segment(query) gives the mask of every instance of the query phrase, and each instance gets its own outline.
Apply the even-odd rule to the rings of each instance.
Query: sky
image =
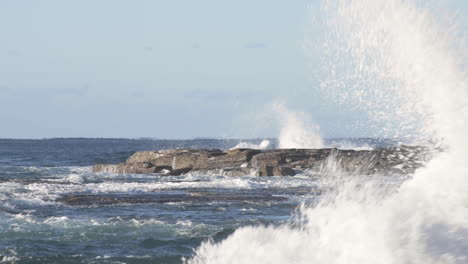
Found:
[[[346,109],[321,96],[314,72],[318,62],[312,53],[307,54],[304,43],[311,39],[318,41],[322,30],[310,16],[319,9],[319,1],[241,0],[232,1],[218,0],[138,0],[77,0],[0,0],[0,138],[105,137],[133,138],[144,137],[180,139],[197,137],[240,138],[277,137],[279,124],[271,110],[273,104],[280,102],[295,110],[305,112],[320,128],[325,137],[367,136],[364,130],[349,131],[345,129],[358,120],[366,123],[366,114]],[[468,12],[468,2],[463,0],[449,0],[447,6],[465,16]]]

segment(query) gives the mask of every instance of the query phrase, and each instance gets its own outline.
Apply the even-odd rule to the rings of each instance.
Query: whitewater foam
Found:
[[[437,23],[429,8],[416,1],[390,0],[324,0],[322,10],[326,13],[329,36],[327,43],[331,76],[322,85],[340,100],[357,100],[359,106],[364,108],[375,121],[375,126],[380,128],[381,136],[404,137],[436,143],[445,147],[445,152],[438,155],[423,168],[418,170],[396,190],[389,189],[358,175],[351,176],[332,168],[328,171],[335,180],[334,187],[317,204],[301,206],[290,223],[277,227],[243,227],[219,244],[208,240],[198,248],[195,258],[185,261],[189,263],[374,263],[392,264],[399,263],[468,263],[468,187],[465,154],[468,149],[467,128],[468,105],[466,76],[460,68],[460,60],[467,60],[453,48],[458,39],[451,36],[450,28]]]
[[[231,149],[245,148],[256,149],[265,150],[263,149],[268,149],[270,146],[271,145],[269,140],[262,140],[260,144],[258,144],[247,142],[241,142],[232,148]]]

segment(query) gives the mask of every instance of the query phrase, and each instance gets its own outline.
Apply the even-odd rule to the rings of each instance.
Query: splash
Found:
[[[249,142],[241,142],[232,148],[231,149],[245,148],[256,149],[264,150],[269,148],[270,146],[271,145],[269,140],[263,140],[259,143],[261,144],[257,144]]]
[[[323,147],[323,141],[319,133],[319,129],[318,127],[306,122],[307,118],[305,113],[289,111],[284,104],[277,103],[272,106],[277,115],[281,125],[282,125],[278,139],[279,148],[319,148]]]
[[[232,235],[220,243],[206,242],[197,249],[196,256],[188,263],[385,263],[468,263],[468,169],[465,156],[468,149],[468,88],[462,66],[466,58],[456,49],[459,39],[453,37],[452,27],[439,24],[429,8],[413,1],[395,0],[331,0],[323,2],[322,10],[326,15],[329,37],[326,43],[326,53],[329,59],[329,76],[321,85],[340,101],[352,101],[369,112],[383,136],[412,137],[417,142],[434,142],[446,149],[399,186],[394,187],[357,175],[350,177],[335,169],[332,161],[323,173],[324,178],[331,179],[333,191],[324,196],[318,204],[301,206],[290,223],[275,227],[247,227],[239,229]]]
[[[328,76],[322,83],[322,89],[342,103],[353,102],[356,107],[365,109],[374,122],[373,126],[379,128],[381,137],[407,138],[411,136],[414,140],[439,142],[453,132],[453,121],[459,122],[457,113],[466,101],[466,78],[460,68],[464,61],[464,54],[457,48],[452,36],[454,25],[438,25],[429,8],[418,7],[416,1],[393,0],[389,1],[361,1],[341,0],[339,1],[324,1],[323,10],[327,16],[328,33],[323,49],[326,55]]]

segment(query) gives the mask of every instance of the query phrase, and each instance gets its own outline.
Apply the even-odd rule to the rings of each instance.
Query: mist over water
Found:
[[[328,36],[323,52],[330,64],[324,65],[328,73],[321,86],[338,102],[353,101],[359,107],[366,109],[384,136],[411,138],[414,143],[429,142],[443,149],[424,167],[418,170],[399,186],[388,185],[360,175],[358,171],[351,176],[336,169],[331,159],[325,168],[323,177],[329,181],[331,191],[315,204],[302,204],[289,223],[280,226],[246,227],[240,229],[220,243],[205,242],[196,250],[196,255],[189,263],[421,263],[468,263],[468,169],[465,156],[468,149],[468,92],[466,74],[461,70],[467,56],[456,49],[462,40],[454,34],[453,26],[440,23],[430,7],[425,7],[415,1],[391,0],[331,0],[322,2],[322,10],[325,14]]]

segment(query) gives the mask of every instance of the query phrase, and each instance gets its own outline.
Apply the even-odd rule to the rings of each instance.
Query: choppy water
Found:
[[[311,54],[324,54],[323,67],[315,68],[311,75],[318,76],[323,92],[350,109],[355,107],[364,110],[371,121],[362,123],[365,128],[374,127],[383,135],[419,139],[443,146],[444,151],[435,157],[395,189],[384,184],[360,177],[351,177],[331,167],[327,175],[343,175],[335,180],[330,192],[323,193],[318,203],[302,204],[290,222],[273,227],[260,226],[239,228],[228,238],[218,243],[204,242],[197,250],[196,256],[186,262],[191,264],[258,263],[372,264],[378,263],[393,264],[463,264],[468,263],[468,169],[465,156],[468,150],[468,91],[466,69],[466,30],[460,29],[453,18],[447,16],[445,1],[391,0],[323,0],[313,23],[323,25],[324,38],[315,46],[310,44]],[[285,134],[295,134],[297,138],[309,133],[292,133],[286,128]],[[301,122],[291,122],[297,128],[304,128]],[[311,43],[318,38],[314,34]],[[314,135],[303,137],[309,140]]]
[[[127,175],[91,173],[91,164],[122,162],[135,151],[182,147],[187,148],[217,148],[228,149],[238,144],[238,140],[187,140],[183,141],[108,139],[48,139],[42,140],[0,140],[0,261],[7,263],[182,263],[181,257],[190,257],[201,243],[208,240],[221,241],[241,226],[278,225],[287,222],[298,205],[303,202],[314,203],[319,199],[325,185],[324,180],[313,174],[306,174],[293,177],[226,177],[214,175],[188,175],[176,177],[165,177],[154,175]],[[360,145],[368,147],[390,145],[390,141],[363,139],[327,141],[331,145]],[[70,195],[81,195],[82,200],[63,201]],[[259,140],[250,143],[259,144]]]
[[[38,140],[0,140],[0,262],[15,263],[319,263],[327,264],[373,263],[468,264],[468,168],[466,164],[468,121],[468,97],[465,43],[456,26],[439,21],[440,13],[432,1],[402,0],[322,0],[321,16],[325,19],[324,30],[328,35],[320,52],[328,55],[324,67],[326,76],[320,86],[340,103],[344,102],[365,110],[372,121],[363,125],[376,127],[381,135],[435,143],[444,150],[413,174],[400,177],[381,175],[366,177],[346,174],[336,169],[332,159],[322,170],[291,177],[223,177],[215,175],[188,175],[177,177],[162,177],[155,175],[129,175],[95,174],[90,171],[90,164],[121,162],[135,151],[180,147],[229,149],[241,142],[204,139],[187,141],[72,139]],[[238,146],[285,147],[336,145],[361,148],[390,144],[394,142],[365,139],[324,142],[316,135],[317,129],[310,129],[294,114],[280,104],[276,109],[284,124],[279,136],[280,142],[244,142]]]

